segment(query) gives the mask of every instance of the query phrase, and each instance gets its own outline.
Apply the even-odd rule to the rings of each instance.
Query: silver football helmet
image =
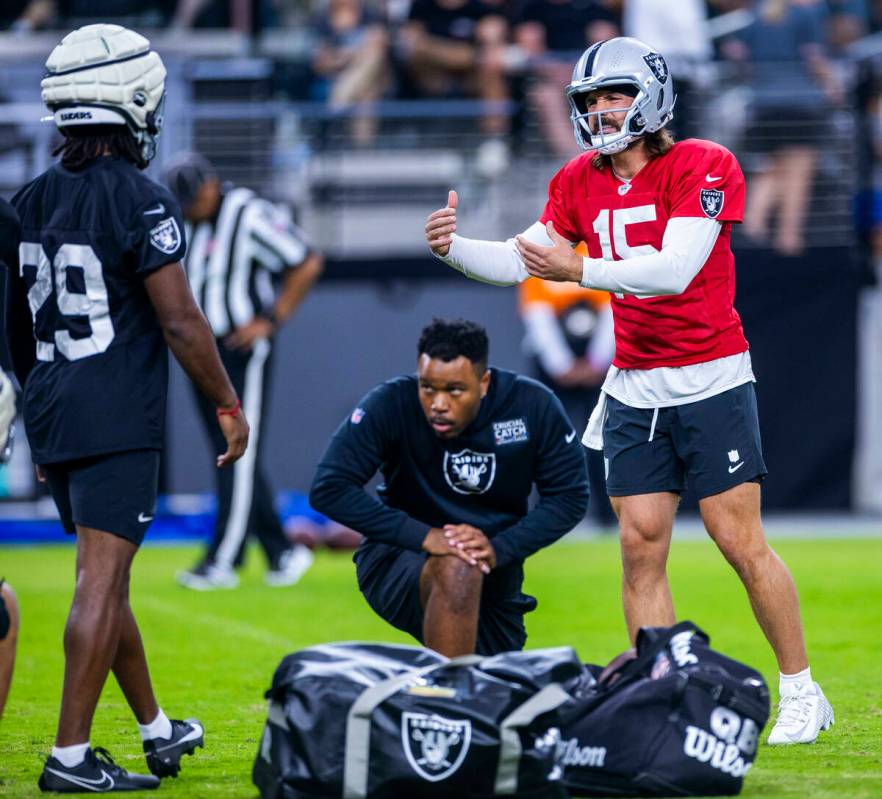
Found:
[[[584,150],[595,150],[607,155],[620,152],[642,135],[659,130],[673,118],[673,108],[676,100],[670,71],[664,58],[650,47],[637,39],[626,37],[617,37],[596,44],[585,51],[575,66],[571,82],[565,89],[571,108],[571,117],[577,142]],[[586,95],[590,92],[613,86],[628,86],[634,93],[634,99],[628,110],[620,129],[614,133],[603,133],[602,115],[616,109],[600,111],[586,111]],[[592,116],[596,118],[596,131],[592,131],[590,121]]]
[[[46,62],[47,73],[41,83],[43,103],[52,111],[57,126],[111,124],[126,125],[140,144],[145,161],[149,162],[155,153],[155,141],[160,132],[163,121],[166,70],[159,55],[150,49],[149,40],[134,31],[112,24],[94,24],[82,27],[66,35],[59,45],[55,47]]]

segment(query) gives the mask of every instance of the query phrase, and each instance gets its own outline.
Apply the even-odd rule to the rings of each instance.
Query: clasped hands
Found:
[[[441,528],[430,528],[421,548],[431,555],[458,557],[470,565],[480,569],[484,574],[488,574],[496,565],[496,554],[491,542],[481,530],[467,524],[448,524]]]

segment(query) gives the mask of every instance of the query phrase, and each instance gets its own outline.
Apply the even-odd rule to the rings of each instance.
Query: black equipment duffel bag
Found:
[[[554,799],[568,795],[558,781],[559,708],[573,700],[560,683],[581,684],[587,674],[571,648],[509,653],[492,657],[474,656],[449,660],[429,650],[407,646],[354,643],[316,646],[285,657],[277,669],[270,689],[268,718],[253,770],[253,780],[263,799],[296,799],[319,796],[343,799],[427,799],[507,796]]]
[[[562,722],[558,761],[564,771],[563,782],[573,796],[685,796],[738,794],[755,757],[759,736],[769,717],[769,691],[760,673],[710,648],[708,636],[689,621],[667,628],[642,628],[637,637],[636,657],[616,659],[606,670],[590,667],[599,676],[597,684],[584,690],[570,690],[574,697]]]

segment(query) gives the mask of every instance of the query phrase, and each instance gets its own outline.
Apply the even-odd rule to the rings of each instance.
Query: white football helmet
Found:
[[[159,55],[150,49],[150,42],[138,33],[115,24],[91,24],[67,34],[46,60],[47,74],[41,82],[43,103],[53,112],[55,122],[59,128],[75,125],[117,124],[126,125],[141,145],[144,158],[149,162],[155,153],[155,141],[162,128],[166,70]]]
[[[585,51],[575,66],[571,82],[566,88],[566,94],[571,106],[571,117],[577,142],[584,150],[595,150],[607,155],[620,152],[642,135],[659,130],[673,118],[673,108],[676,100],[672,78],[665,59],[650,47],[637,39],[626,37],[618,37],[595,44]],[[629,86],[634,92],[634,99],[620,128],[616,133],[604,134],[600,117],[611,110],[587,112],[585,100],[587,93],[611,86]],[[596,117],[597,132],[592,132],[590,122],[592,116]]]

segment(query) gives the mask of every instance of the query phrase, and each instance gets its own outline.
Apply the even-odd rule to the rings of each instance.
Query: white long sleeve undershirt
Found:
[[[722,228],[720,223],[712,219],[693,217],[676,217],[668,221],[664,232],[661,250],[650,254],[637,256],[620,261],[607,261],[603,259],[583,258],[583,275],[580,283],[584,287],[643,297],[682,294],[696,276],[709,257]]]
[[[667,222],[660,251],[619,261],[607,261],[603,259],[583,258],[583,274],[581,283],[583,287],[644,297],[681,294],[687,288],[707,260],[723,226],[716,220],[694,217],[676,217]],[[502,286],[515,285],[529,277],[513,238],[501,243],[470,239],[454,234],[448,254],[442,260],[471,279]],[[553,244],[542,223],[536,222],[521,235],[531,241],[546,247]]]

